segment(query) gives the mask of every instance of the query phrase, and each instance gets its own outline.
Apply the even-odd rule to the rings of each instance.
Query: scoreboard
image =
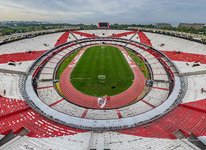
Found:
[[[98,24],[98,28],[101,29],[109,29],[110,28],[110,24],[107,22],[99,22]]]

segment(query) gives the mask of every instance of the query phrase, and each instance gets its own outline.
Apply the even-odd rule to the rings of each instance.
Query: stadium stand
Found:
[[[152,46],[152,44],[150,40],[147,36],[146,34],[145,36],[145,33],[141,31],[140,32],[139,30],[138,35],[140,39],[140,42],[146,45],[151,46]]]
[[[206,81],[205,74],[205,45],[179,38],[170,36],[139,31],[139,32],[123,30],[83,30],[78,31],[70,31],[39,36],[10,43],[5,44],[0,46],[0,123],[0,140],[11,134],[17,135],[1,147],[0,149],[37,149],[58,149],[62,150],[69,149],[118,149],[134,149],[138,148],[143,149],[183,149],[187,150],[191,149],[198,150],[199,148],[192,143],[189,139],[193,135],[205,143],[206,127],[205,129],[206,119],[206,94],[206,90],[204,86]],[[70,87],[64,86],[67,84],[69,71],[66,72],[61,85],[62,90],[70,95],[66,101],[56,90],[53,83],[55,68],[58,63],[68,54],[72,51],[88,44],[102,44],[102,41],[97,40],[101,37],[109,37],[113,37],[113,41],[106,41],[104,43],[122,45],[137,52],[151,69],[153,84],[146,96],[142,99],[133,103],[126,104],[118,98],[119,102],[110,103],[114,107],[120,105],[125,106],[120,108],[108,110],[103,110],[89,109],[100,107],[90,101],[83,95],[75,95]],[[117,120],[117,124],[123,119],[148,113],[143,117],[152,119],[145,124],[128,129],[123,129],[114,132],[102,131],[97,132],[79,129],[66,125],[60,124],[55,118],[51,118],[44,116],[29,104],[25,101],[24,84],[25,73],[31,64],[44,53],[51,48],[74,40],[82,43],[78,44],[70,43],[70,46],[58,49],[58,54],[47,60],[47,56],[41,58],[39,63],[35,64],[34,70],[38,70],[34,74],[40,73],[39,80],[36,80],[37,93],[42,102],[48,105],[51,109],[75,117],[72,119],[93,119],[97,121],[102,120],[109,121],[113,119]],[[181,92],[186,95],[182,99],[179,91],[175,89],[176,84],[180,85],[179,80],[175,80],[179,77],[179,73],[188,80],[185,81],[188,86],[182,87]],[[179,105],[173,103],[167,107],[167,111],[163,113],[163,105],[170,103],[166,100],[170,99],[176,94]],[[133,42],[140,42],[163,52],[172,62],[147,47]],[[81,107],[69,102],[71,98],[78,102],[87,101],[89,108]],[[132,96],[140,87],[136,87],[129,94],[121,95],[124,100]],[[25,137],[17,134],[24,126],[29,132]],[[163,115],[157,117],[153,120],[152,116],[149,112],[157,113],[157,111],[161,111]],[[185,139],[177,139],[176,132],[181,131]],[[15,62],[17,66],[8,65],[9,62]],[[81,40],[87,40],[87,38],[93,38],[83,43]],[[143,86],[142,82],[138,82],[138,86]],[[193,67],[194,64],[200,64],[200,66]],[[37,66],[42,64],[43,68]],[[162,108],[155,111],[153,111],[157,108]],[[174,78],[174,83],[170,80]],[[93,42],[92,39],[98,39]]]
[[[40,56],[45,52],[47,51],[29,51],[27,52],[18,53],[8,54],[4,54],[0,55],[0,64],[4,63],[13,62],[29,61],[34,60],[38,58]]]
[[[196,54],[200,54],[204,55],[205,48],[206,48],[204,44],[202,44],[195,42],[187,40],[180,38],[178,38],[170,36],[159,34],[154,34],[145,32],[145,33],[151,41],[154,48],[161,50],[168,51],[172,51],[174,50],[182,52]],[[164,46],[161,46],[161,44],[164,44]]]
[[[0,73],[0,95],[1,95],[5,97],[17,99],[23,99],[22,95],[21,94],[19,86],[22,81],[21,79],[21,75],[17,75],[11,74]]]
[[[69,36],[69,32],[68,31],[66,32],[60,36],[58,40],[57,41],[54,46],[55,46],[55,47],[65,43],[67,42]]]
[[[204,92],[205,86],[204,86],[206,83],[206,77],[203,73],[202,75],[197,75],[189,76],[187,77],[188,83],[187,92],[185,96],[182,101],[183,101],[183,103],[193,102],[199,100],[206,98],[206,93]]]
[[[34,111],[29,107],[28,106],[25,108],[26,103],[24,101],[20,102],[20,100],[16,101],[12,100],[10,104],[12,108],[17,108],[19,109],[17,111],[11,112],[9,111],[7,107],[2,107],[4,113],[5,112],[9,112],[0,118],[1,128],[0,130],[1,134],[4,133],[9,130],[17,131],[18,130],[22,127],[26,127],[30,132],[27,136],[39,138],[42,137],[52,137],[64,135],[71,135],[75,134],[79,132],[83,132],[83,130],[75,129],[55,123],[42,116],[35,111]],[[1,102],[8,103],[6,98],[1,98]],[[19,104],[20,105],[22,105],[21,108],[18,108]],[[22,104],[23,102],[25,105]]]
[[[94,34],[87,33],[85,32],[74,31],[71,33],[76,34],[81,36],[82,37],[91,38],[95,38],[98,37]]]
[[[30,38],[6,44],[0,46],[0,54],[9,54],[25,52],[32,51],[38,51],[47,50],[53,48],[55,44],[58,39],[62,34],[62,32],[60,33],[55,33],[47,35],[38,36],[33,38]]]
[[[128,36],[126,35],[134,34],[137,32],[135,31],[129,31],[127,32],[126,32],[114,34],[110,37],[115,38],[120,38]]]

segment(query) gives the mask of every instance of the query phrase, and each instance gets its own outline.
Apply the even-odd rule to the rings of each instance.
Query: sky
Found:
[[[183,22],[191,22],[206,23],[206,0],[0,0],[0,21],[14,20],[15,21],[41,21],[48,22],[71,23],[84,23],[88,24],[92,23],[96,23],[100,21],[106,21],[112,23],[151,23],[164,22],[173,24]]]

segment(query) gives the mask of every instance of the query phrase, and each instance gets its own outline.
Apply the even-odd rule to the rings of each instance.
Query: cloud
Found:
[[[206,0],[183,0],[163,0],[159,1],[155,0],[48,0],[50,1],[42,0],[5,0],[0,0],[0,20],[28,20],[51,21],[59,22],[82,23],[95,23],[99,21],[105,21],[121,23],[132,23],[155,22],[206,22],[206,18],[204,14],[206,14],[206,10],[205,8],[206,4]]]

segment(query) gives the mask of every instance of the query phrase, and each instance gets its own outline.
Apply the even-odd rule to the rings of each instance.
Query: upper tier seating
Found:
[[[191,41],[179,38],[165,35],[152,33],[146,32],[145,31],[145,35],[149,38],[151,42],[153,47],[159,50],[168,51],[178,51],[182,52],[198,54],[203,54],[204,56],[206,49],[206,45],[201,44],[196,42]],[[164,44],[164,46],[161,46],[161,44]]]
[[[0,46],[0,55],[3,54],[8,54],[24,52],[33,51],[38,51],[47,50],[53,48],[55,44],[58,39],[63,33],[61,32],[62,33],[57,33],[46,35],[38,36],[33,38],[27,39],[25,39],[18,41],[6,44]]]
[[[22,77],[17,75],[7,74],[0,73],[0,95],[3,95],[1,96],[17,99],[23,99],[23,98],[20,92],[20,85],[22,81]]]

